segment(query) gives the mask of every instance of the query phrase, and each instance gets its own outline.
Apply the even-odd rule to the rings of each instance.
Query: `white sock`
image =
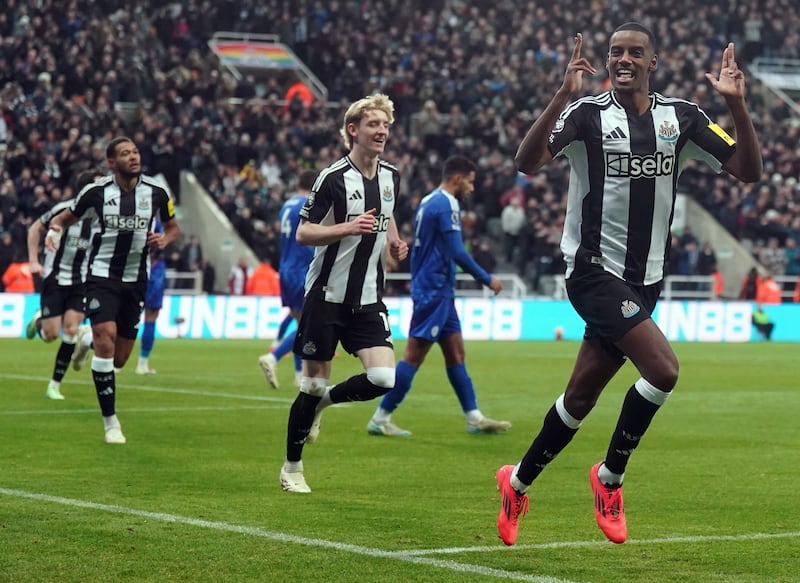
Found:
[[[333,403],[330,397],[330,393],[333,386],[327,386],[323,395],[321,399],[316,408],[316,412],[320,412],[325,408],[333,404]]]
[[[510,482],[511,486],[519,493],[524,494],[530,485],[522,483],[517,477],[517,472],[519,465],[518,463],[511,475]]]
[[[378,407],[372,417],[372,422],[378,425],[383,425],[390,422],[392,413],[380,407]]]
[[[284,464],[284,470],[289,473],[303,472],[303,465],[302,460],[295,462],[291,462],[286,460]]]
[[[476,425],[482,421],[485,417],[479,409],[475,409],[465,413],[466,421],[471,425]]]
[[[51,379],[48,384],[48,388],[51,388],[60,389],[60,385],[61,385],[60,381],[58,381]]]
[[[598,478],[603,485],[611,486],[622,485],[624,474],[618,474],[611,472],[603,463],[598,470]]]
[[[143,357],[139,356],[138,366],[143,367],[143,368],[148,366],[149,358],[147,357]]]
[[[103,417],[104,426],[105,432],[112,428],[122,428],[115,413],[114,415],[107,417]]]

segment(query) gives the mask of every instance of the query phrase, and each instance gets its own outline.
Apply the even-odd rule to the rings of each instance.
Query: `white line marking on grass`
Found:
[[[158,386],[129,384],[123,381],[118,388],[124,390],[134,390],[146,392],[169,393],[202,396],[248,400],[287,403],[293,403],[294,397],[275,397],[259,395],[251,395],[189,389],[184,389]],[[46,382],[48,379],[42,377],[27,375],[1,374],[0,378],[6,378],[31,381],[41,381]],[[69,384],[88,385],[93,387],[93,381],[79,380],[74,380],[70,379]]]
[[[163,522],[180,524],[258,537],[281,542],[298,544],[377,558],[385,558],[463,573],[475,574],[507,580],[525,581],[533,583],[576,583],[572,581],[548,576],[542,576],[498,569],[484,566],[416,556],[373,548],[321,539],[301,537],[279,532],[270,531],[260,528],[192,518],[169,514],[134,509],[116,505],[109,505],[14,489],[0,488],[0,494],[15,497],[54,503],[73,507],[84,508],[146,518]]]
[[[262,410],[285,409],[285,405],[265,405],[259,406],[197,407],[150,407],[128,408],[123,409],[125,413],[145,413],[172,412],[215,411],[219,412],[226,411]],[[48,415],[71,414],[96,414],[98,411],[97,407],[86,407],[88,408],[76,409],[40,410],[18,410],[0,411],[0,416],[29,415]]]
[[[438,549],[426,549],[403,551],[398,551],[398,554],[420,556],[442,554],[455,554],[475,552],[489,552],[519,550],[539,550],[569,548],[581,548],[607,546],[614,544],[607,541],[599,540],[595,541],[569,541],[535,544],[522,544],[511,547],[487,546],[442,548]],[[703,535],[666,537],[650,539],[628,539],[625,545],[648,544],[695,543],[730,541],[751,541],[788,538],[800,538],[800,532],[787,532],[785,533],[746,533],[735,535]]]

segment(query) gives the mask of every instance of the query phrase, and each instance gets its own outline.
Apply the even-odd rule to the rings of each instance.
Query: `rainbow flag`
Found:
[[[298,67],[298,60],[283,44],[268,43],[249,41],[218,41],[210,43],[211,48],[224,64],[235,67],[248,67],[293,69]]]

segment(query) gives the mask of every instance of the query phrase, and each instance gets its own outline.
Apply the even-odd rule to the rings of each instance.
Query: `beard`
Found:
[[[118,169],[118,172],[121,177],[126,180],[130,180],[135,179],[141,176],[141,170],[133,171]]]

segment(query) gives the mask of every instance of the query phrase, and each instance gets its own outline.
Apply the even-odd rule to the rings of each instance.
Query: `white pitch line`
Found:
[[[191,389],[184,389],[146,385],[127,384],[123,379],[118,388],[125,390],[134,390],[146,392],[169,393],[202,396],[248,400],[287,403],[292,403],[295,397],[275,397],[260,395],[251,395],[210,391],[206,391]],[[30,375],[0,374],[0,378],[5,378],[32,381],[39,381],[48,382],[46,378]],[[94,386],[92,381],[70,379],[69,383],[72,384]]]
[[[158,521],[192,526],[258,537],[280,542],[299,544],[376,558],[383,558],[443,569],[466,574],[474,574],[506,580],[525,581],[531,583],[576,583],[572,581],[554,577],[535,575],[472,564],[400,554],[396,552],[322,539],[302,537],[260,528],[199,519],[164,513],[139,510],[116,505],[109,505],[15,489],[0,488],[0,494],[9,496],[114,513],[140,517]]]
[[[129,408],[124,409],[124,413],[147,413],[170,412],[209,411],[232,411],[255,410],[285,409],[284,405],[265,405],[261,406],[228,406],[214,407],[210,406],[204,407],[151,407]],[[97,407],[86,407],[88,408],[76,409],[40,410],[16,410],[0,411],[0,416],[31,415],[49,415],[72,414],[97,414],[98,410]]]
[[[522,544],[511,547],[487,546],[440,548],[441,549],[426,549],[403,551],[397,551],[398,555],[420,556],[442,554],[481,553],[488,552],[526,550],[541,550],[567,548],[582,548],[608,546],[612,544],[608,541],[569,541],[534,544]],[[628,539],[624,545],[651,544],[691,543],[730,541],[737,542],[789,538],[800,538],[800,532],[787,532],[785,533],[744,533],[736,535],[702,535],[667,537],[648,539]]]

